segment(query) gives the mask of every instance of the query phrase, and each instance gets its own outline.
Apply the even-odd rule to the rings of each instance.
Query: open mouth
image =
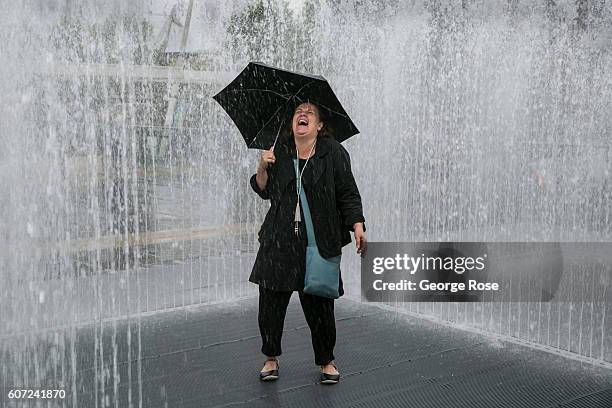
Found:
[[[308,120],[304,118],[299,118],[297,122],[298,126],[308,126]]]

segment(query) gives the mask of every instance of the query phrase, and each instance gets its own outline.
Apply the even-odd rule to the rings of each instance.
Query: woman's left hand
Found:
[[[364,251],[365,251],[366,245],[366,238],[365,233],[363,229],[363,223],[355,223],[354,226],[354,234],[356,243],[357,253],[360,254]]]

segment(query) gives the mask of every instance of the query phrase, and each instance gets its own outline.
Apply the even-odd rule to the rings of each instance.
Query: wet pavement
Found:
[[[257,325],[257,299],[253,297],[215,305],[197,305],[129,320],[131,348],[127,347],[128,320],[115,320],[85,327],[75,333],[73,346],[65,344],[66,362],[70,361],[71,351],[77,368],[75,382],[68,380],[66,406],[92,407],[113,406],[128,407],[128,397],[137,407],[188,407],[266,406],[315,407],[612,407],[612,370],[549,353],[440,325],[403,314],[342,298],[336,302],[337,333],[336,360],[342,376],[340,383],[332,386],[320,385],[310,341],[310,333],[299,305],[298,296],[294,293],[287,312],[279,381],[262,383],[257,378],[264,359],[260,352],[261,341]],[[47,384],[58,383],[61,372],[55,379],[49,378]],[[103,348],[95,350],[96,338]]]

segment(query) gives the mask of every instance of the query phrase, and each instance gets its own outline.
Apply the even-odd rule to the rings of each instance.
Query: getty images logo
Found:
[[[372,261],[372,272],[378,275],[390,270],[394,270],[405,271],[412,275],[420,271],[430,271],[437,270],[453,271],[460,275],[468,271],[476,270],[481,271],[485,268],[485,259],[488,257],[486,253],[479,257],[461,256],[457,257],[427,256],[423,253],[418,256],[412,256],[407,253],[402,254],[397,254],[393,257],[375,257]]]

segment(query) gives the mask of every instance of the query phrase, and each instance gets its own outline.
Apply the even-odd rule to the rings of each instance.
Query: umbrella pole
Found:
[[[276,137],[272,146],[271,149],[273,151],[279,136],[280,132],[281,131],[284,124],[284,123],[281,119],[281,122],[278,129]],[[288,108],[289,106],[289,102],[296,97],[295,93],[294,95],[292,95],[290,100],[286,103],[285,108],[285,116],[287,113]]]
[[[280,126],[275,139],[273,144],[271,148],[272,151],[274,151],[274,148],[279,136],[280,132],[280,131],[282,128],[282,123],[281,126]]]

